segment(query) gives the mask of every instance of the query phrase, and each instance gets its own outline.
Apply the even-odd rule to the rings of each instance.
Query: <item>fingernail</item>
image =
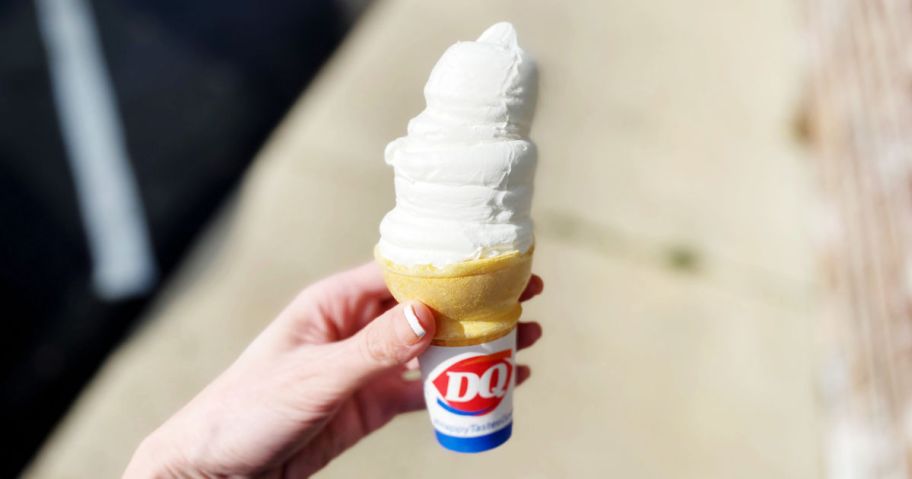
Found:
[[[407,321],[410,327],[419,340],[423,338],[426,333],[425,329],[422,326],[411,304],[404,306],[404,314]]]

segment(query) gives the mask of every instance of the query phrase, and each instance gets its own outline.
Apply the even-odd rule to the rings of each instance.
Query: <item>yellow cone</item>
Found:
[[[489,258],[458,263],[440,268],[431,265],[407,266],[396,264],[380,255],[375,248],[375,257],[382,267],[385,281],[397,301],[418,300],[432,308],[437,316],[437,331],[432,344],[443,346],[464,346],[487,342],[505,335],[515,327],[522,310],[518,300],[531,275],[532,249],[525,253],[515,252]]]

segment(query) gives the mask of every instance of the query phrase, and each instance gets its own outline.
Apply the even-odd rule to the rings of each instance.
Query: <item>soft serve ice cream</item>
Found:
[[[385,159],[395,170],[396,207],[383,218],[378,254],[397,264],[442,266],[517,252],[524,253],[533,246],[533,229],[530,212],[537,155],[536,147],[528,138],[537,96],[537,69],[533,60],[518,46],[516,32],[510,23],[499,23],[487,29],[475,42],[459,42],[451,46],[436,64],[425,87],[426,109],[408,123],[408,135],[391,142],[386,148]]]

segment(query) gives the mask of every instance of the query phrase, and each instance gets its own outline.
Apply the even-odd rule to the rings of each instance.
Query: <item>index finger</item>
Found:
[[[294,330],[313,330],[309,342],[320,342],[335,341],[350,336],[389,307],[388,303],[392,301],[392,296],[385,284],[379,266],[373,261],[325,278],[305,288],[283,311],[279,317]]]
[[[542,279],[539,275],[532,274],[527,284],[525,289],[518,300],[522,302],[533,298],[543,292],[544,284]]]

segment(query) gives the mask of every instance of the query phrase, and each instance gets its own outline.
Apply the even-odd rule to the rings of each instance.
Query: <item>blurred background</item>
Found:
[[[504,19],[515,23],[521,45],[538,58],[543,77],[533,137],[541,150],[534,210],[537,238],[535,268],[548,287],[523,313],[544,325],[545,338],[522,358],[535,372],[516,397],[514,438],[502,448],[477,456],[454,455],[437,446],[424,413],[402,416],[330,464],[320,477],[535,477],[718,478],[905,477],[909,474],[909,324],[910,164],[907,51],[912,24],[910,6],[878,0],[530,1],[327,0],[251,2],[64,0],[0,1],[0,295],[6,308],[0,368],[0,419],[12,439],[0,459],[0,477],[69,478],[118,477],[139,441],[213,379],[303,286],[328,274],[370,260],[379,221],[393,205],[392,172],[383,162],[383,149],[423,107],[422,86],[444,48]]]

